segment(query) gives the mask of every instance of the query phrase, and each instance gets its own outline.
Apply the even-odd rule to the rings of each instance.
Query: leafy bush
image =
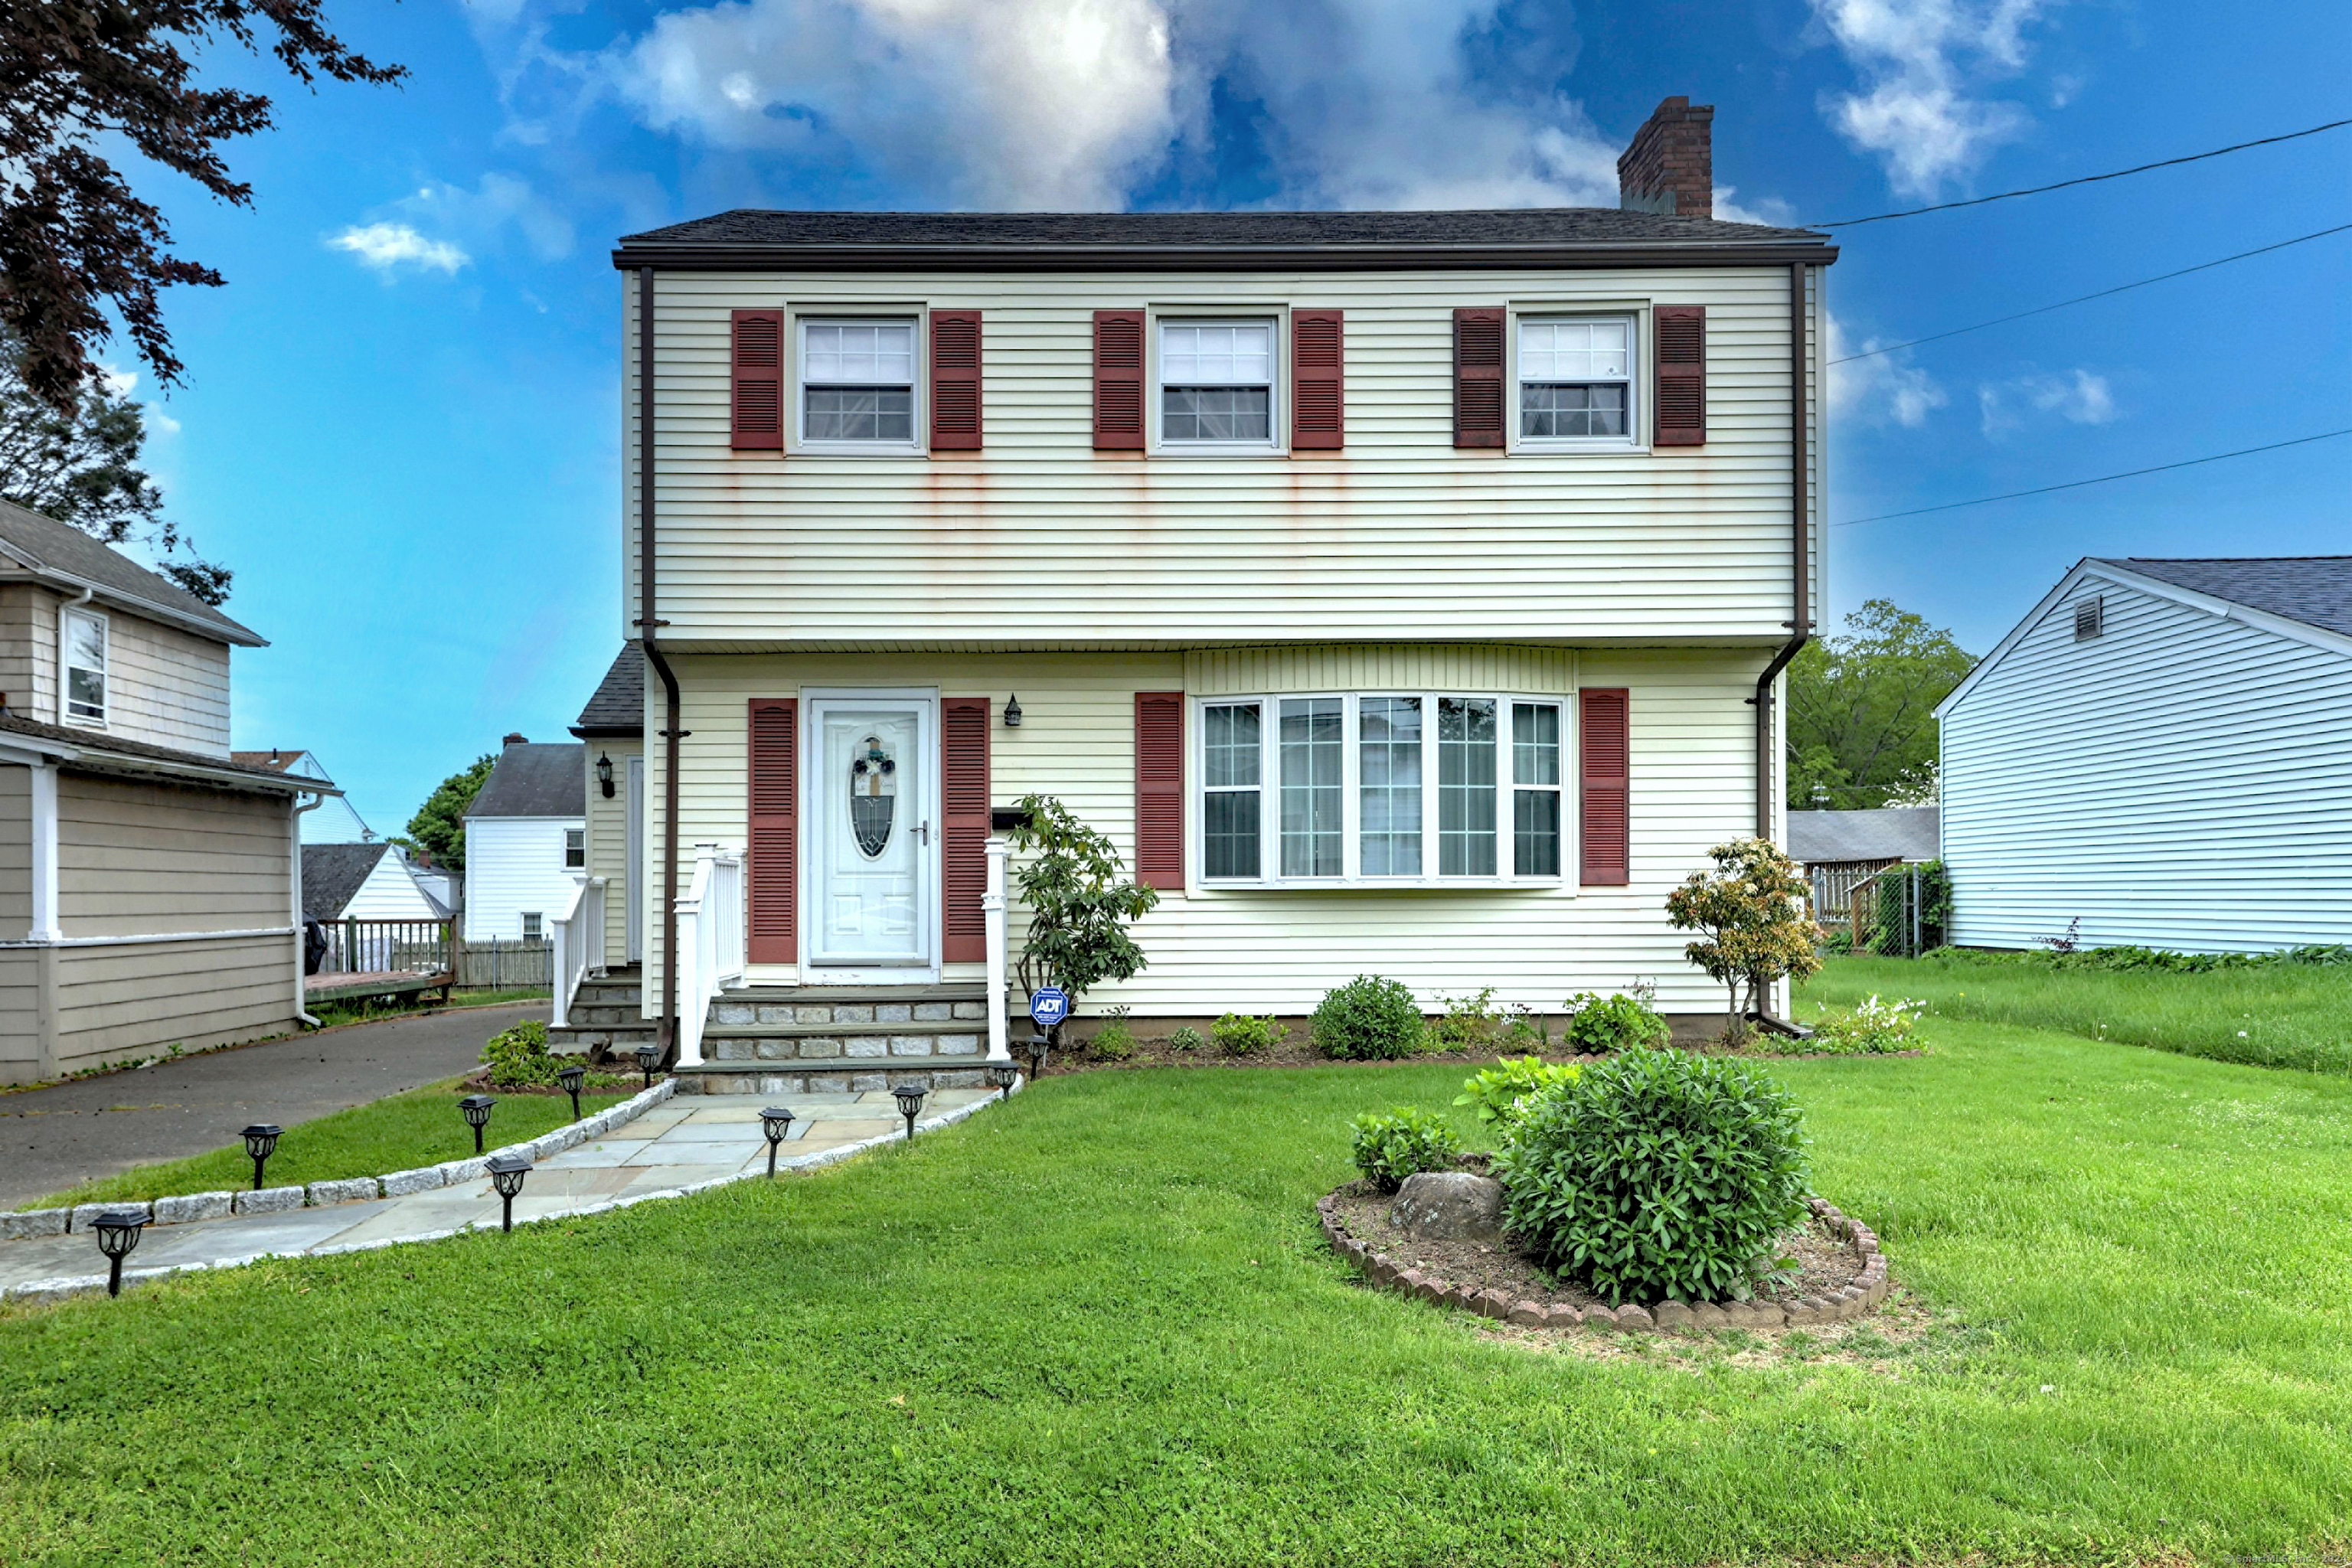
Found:
[[[1274,1048],[1287,1037],[1287,1027],[1272,1016],[1262,1017],[1234,1013],[1222,1015],[1213,1026],[1212,1037],[1218,1049],[1228,1056],[1248,1056]]]
[[[1454,1131],[1441,1120],[1414,1107],[1396,1107],[1387,1113],[1367,1113],[1355,1119],[1352,1152],[1356,1167],[1383,1193],[1396,1192],[1407,1177],[1417,1173],[1450,1169],[1460,1146]]]
[[[1565,1005],[1568,1016],[1564,1040],[1580,1053],[1594,1054],[1668,1044],[1670,1026],[1642,997],[1620,993],[1604,998],[1588,991],[1569,998]]]
[[[1420,1006],[1410,990],[1400,982],[1370,975],[1361,975],[1328,992],[1312,1016],[1311,1036],[1315,1047],[1328,1058],[1351,1060],[1391,1060],[1412,1056],[1422,1047],[1425,1029]]]
[[[1028,913],[1025,942],[1016,963],[1020,992],[1028,995],[1050,982],[1076,999],[1100,983],[1127,980],[1144,968],[1148,960],[1127,929],[1158,903],[1157,891],[1124,878],[1124,866],[1110,838],[1086,824],[1055,797],[1030,794],[1015,804],[1024,821],[1007,835],[1013,847],[1026,856],[1014,875],[1018,894]]]
[[[1199,1030],[1190,1026],[1183,1026],[1176,1029],[1170,1037],[1170,1045],[1176,1050],[1187,1053],[1197,1053],[1205,1042]]]
[[[1137,1048],[1136,1037],[1127,1021],[1128,1008],[1121,1006],[1108,1010],[1104,1021],[1087,1042],[1088,1047],[1099,1060],[1124,1061],[1132,1058]]]
[[[1846,955],[1853,952],[1853,938],[1851,931],[1843,927],[1827,931],[1820,942],[1820,948],[1822,952],[1832,955]]]
[[[1815,929],[1801,912],[1809,886],[1787,856],[1768,840],[1745,837],[1710,849],[1715,872],[1694,872],[1667,898],[1666,908],[1673,927],[1700,931],[1704,939],[1685,945],[1685,958],[1727,988],[1727,1036],[1736,1038],[1744,1033],[1740,988],[1747,986],[1746,1010],[1761,1010],[1771,984],[1781,977],[1805,978],[1821,967],[1814,945]]]
[[[1916,1048],[1916,1027],[1927,1005],[1920,1001],[1884,1002],[1874,994],[1853,1009],[1832,1009],[1824,1013],[1815,1026],[1814,1047],[1838,1054],[1888,1054]]]
[[[1523,1100],[1544,1089],[1576,1081],[1582,1069],[1575,1064],[1548,1065],[1531,1055],[1523,1058],[1501,1060],[1496,1068],[1485,1069],[1465,1081],[1462,1091],[1452,1103],[1473,1108],[1480,1123],[1507,1123],[1516,1116]]]
[[[1774,1268],[1773,1247],[1780,1235],[1805,1221],[1808,1177],[1799,1107],[1762,1068],[1736,1058],[1644,1050],[1620,1055],[1527,1100],[1492,1165],[1504,1188],[1506,1225],[1544,1266],[1571,1276],[1611,1302],[1672,1298],[1691,1301],[1744,1298]]]
[[[1481,1054],[1495,1047],[1503,1037],[1506,1026],[1505,1015],[1493,1005],[1494,988],[1489,986],[1474,994],[1458,997],[1438,997],[1442,1011],[1430,1031],[1432,1049],[1444,1054]]]
[[[489,1081],[498,1088],[518,1088],[554,1083],[561,1064],[549,1051],[546,1022],[530,1017],[490,1037],[480,1058],[490,1067]]]

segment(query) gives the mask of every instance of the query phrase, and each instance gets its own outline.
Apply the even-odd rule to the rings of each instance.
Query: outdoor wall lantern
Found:
[[[493,1097],[477,1094],[463,1098],[457,1104],[465,1121],[474,1130],[477,1155],[482,1154],[484,1147],[484,1132],[496,1102]]]
[[[571,1062],[558,1070],[559,1086],[570,1096],[574,1122],[581,1121],[580,1096],[584,1080],[584,1065]]]
[[[761,1110],[761,1130],[768,1144],[768,1175],[772,1178],[776,1173],[779,1145],[786,1137],[795,1115],[789,1108],[767,1107]]]
[[[143,1226],[149,1222],[145,1212],[137,1208],[103,1212],[94,1222],[100,1252],[110,1260],[109,1297],[120,1296],[123,1260],[136,1248]]]
[[[282,1134],[282,1128],[274,1124],[255,1124],[245,1128],[241,1134],[248,1155],[254,1162],[253,1188],[258,1190],[262,1188],[264,1166]]]
[[[488,1161],[487,1168],[498,1194],[502,1199],[502,1231],[511,1232],[513,1201],[521,1189],[531,1162],[521,1156],[502,1152]]]
[[[1008,1099],[1010,1089],[1018,1079],[1018,1069],[1012,1062],[991,1063],[986,1071],[988,1081],[1000,1090],[1000,1100]]]
[[[898,1110],[906,1120],[907,1127],[906,1136],[910,1142],[914,1135],[915,1122],[929,1090],[929,1084],[919,1081],[911,1081],[895,1086],[892,1090]]]
[[[633,1053],[644,1077],[644,1088],[651,1089],[653,1082],[653,1074],[661,1056],[660,1047],[648,1044],[635,1047]]]
[[[1045,1065],[1049,1046],[1049,1037],[1042,1028],[1034,1028],[1028,1045],[1028,1052],[1031,1059],[1032,1068],[1031,1076],[1033,1082],[1042,1076]]]
[[[609,754],[601,753],[595,764],[595,775],[603,796],[609,799],[614,796],[614,771]]]
[[[1017,699],[1017,694],[1013,694],[1010,699],[1003,711],[1003,722],[1006,727],[1019,727],[1022,723],[1022,710]]]

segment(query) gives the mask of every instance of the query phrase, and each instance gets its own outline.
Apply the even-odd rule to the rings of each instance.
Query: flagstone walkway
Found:
[[[767,1149],[758,1115],[764,1100],[730,1096],[687,1096],[658,1103],[611,1132],[534,1164],[514,1205],[515,1223],[577,1215],[712,1186],[765,1173]],[[500,1223],[500,1203],[487,1176],[405,1196],[148,1227],[125,1268],[125,1286],[182,1271],[237,1266],[267,1256],[321,1256],[436,1238]],[[786,1096],[797,1117],[779,1154],[779,1172],[822,1165],[904,1135],[904,1122],[889,1092]],[[0,1298],[57,1297],[104,1287],[105,1266],[93,1234],[79,1232],[49,1237],[0,1241]],[[946,1089],[932,1092],[917,1124],[918,1136],[969,1116],[995,1096],[993,1089]]]

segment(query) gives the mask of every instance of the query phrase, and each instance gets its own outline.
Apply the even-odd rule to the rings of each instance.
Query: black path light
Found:
[[[110,1260],[109,1296],[114,1297],[120,1294],[124,1259],[135,1249],[148,1217],[144,1211],[138,1209],[107,1211],[97,1217],[94,1227],[101,1252]]]
[[[259,1191],[263,1185],[265,1163],[274,1151],[282,1134],[282,1129],[275,1124],[253,1124],[244,1129],[241,1134],[248,1155],[254,1163],[253,1188]]]
[[[891,1089],[898,1110],[907,1121],[906,1136],[910,1141],[914,1135],[915,1122],[929,1091],[929,1083],[919,1080],[900,1083]]]
[[[988,1082],[1000,1090],[1000,1099],[1008,1099],[1010,1089],[1018,1078],[1018,1070],[1015,1065],[1008,1061],[989,1064],[986,1072]]]
[[[503,1153],[489,1158],[487,1167],[496,1191],[502,1200],[502,1231],[511,1232],[513,1201],[522,1189],[525,1177],[530,1168],[530,1161],[518,1155]]]
[[[768,1144],[768,1175],[772,1177],[776,1173],[779,1146],[788,1134],[794,1114],[788,1107],[767,1107],[761,1110],[761,1130]]]
[[[644,1076],[644,1088],[652,1088],[654,1071],[662,1053],[658,1046],[649,1044],[637,1046],[633,1052]]]
[[[1032,1067],[1031,1078],[1033,1081],[1042,1076],[1049,1050],[1049,1037],[1043,1028],[1034,1028],[1027,1047]]]
[[[485,1130],[490,1119],[496,1100],[491,1096],[477,1094],[465,1097],[457,1104],[465,1121],[473,1129],[478,1156],[483,1152]]]
[[[559,1086],[571,1097],[573,1120],[576,1123],[582,1119],[580,1097],[584,1080],[585,1069],[583,1065],[574,1062],[563,1066],[558,1072]]]

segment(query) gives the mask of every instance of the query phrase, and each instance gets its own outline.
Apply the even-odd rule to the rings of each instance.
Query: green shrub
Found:
[[[1822,952],[1832,955],[1845,955],[1853,952],[1853,938],[1851,930],[1841,927],[1826,932],[1820,944]]]
[[[541,1020],[529,1017],[491,1037],[486,1046],[481,1059],[490,1067],[489,1081],[498,1088],[517,1088],[555,1083],[560,1064],[548,1049],[547,1024]]]
[[[1668,1043],[1671,1032],[1665,1021],[1639,996],[1618,993],[1604,998],[1588,991],[1569,998],[1565,1005],[1568,1016],[1564,1037],[1567,1044],[1580,1053],[1596,1054],[1647,1047],[1662,1047]]]
[[[1361,975],[1328,992],[1312,1016],[1312,1044],[1328,1058],[1353,1060],[1391,1060],[1412,1056],[1422,1048],[1425,1029],[1420,1006],[1409,988],[1398,981],[1368,975]]]
[[[1486,987],[1476,994],[1459,997],[1438,997],[1442,1011],[1430,1031],[1430,1048],[1444,1054],[1483,1054],[1496,1047],[1503,1037],[1506,1024],[1504,1014],[1493,1005],[1494,987]]]
[[[1451,1168],[1460,1143],[1450,1127],[1440,1119],[1414,1107],[1396,1107],[1387,1113],[1367,1113],[1355,1119],[1352,1152],[1356,1167],[1383,1193],[1394,1193],[1412,1173]]]
[[[1573,1083],[1581,1072],[1576,1064],[1548,1065],[1531,1055],[1523,1058],[1501,1060],[1496,1067],[1482,1070],[1465,1081],[1462,1091],[1452,1103],[1473,1108],[1480,1123],[1508,1123],[1517,1112],[1520,1103],[1528,1096],[1559,1084]]]
[[[1927,1004],[1917,1001],[1884,1002],[1874,994],[1854,1008],[1827,1010],[1814,1026],[1813,1049],[1838,1054],[1887,1054],[1916,1048],[1916,1028]]]
[[[1199,1030],[1190,1026],[1184,1026],[1177,1028],[1170,1037],[1170,1045],[1176,1050],[1187,1053],[1197,1053],[1205,1042]]]
[[[1535,1094],[1522,1107],[1492,1165],[1504,1188],[1506,1225],[1544,1266],[1572,1277],[1611,1302],[1672,1298],[1690,1301],[1746,1298],[1774,1268],[1778,1237],[1805,1220],[1808,1177],[1799,1107],[1761,1067],[1733,1058],[1643,1049],[1587,1068],[1575,1081]]]
[[[1286,1039],[1287,1028],[1271,1015],[1264,1017],[1234,1013],[1222,1015],[1213,1026],[1212,1037],[1218,1049],[1228,1056],[1248,1056],[1274,1048]]]
[[[1127,1008],[1112,1009],[1087,1042],[1089,1048],[1097,1058],[1106,1061],[1124,1061],[1132,1058],[1137,1048],[1136,1037],[1126,1019]]]

